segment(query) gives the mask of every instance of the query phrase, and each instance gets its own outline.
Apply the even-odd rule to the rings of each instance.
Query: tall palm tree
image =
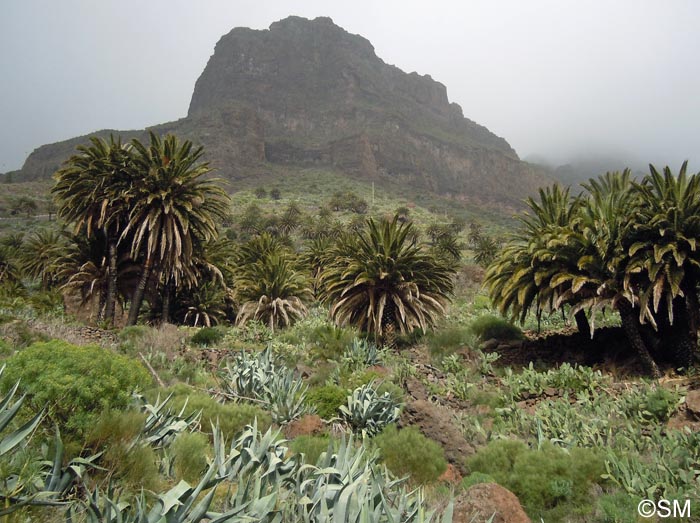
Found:
[[[202,178],[211,171],[207,163],[202,162],[203,147],[194,147],[191,141],[180,142],[173,134],[162,138],[150,132],[150,145],[145,145],[136,139],[131,142],[134,150],[133,169],[139,180],[127,194],[131,204],[127,224],[122,233],[121,238],[131,237],[131,254],[133,258],[143,260],[141,277],[133,294],[127,324],[132,325],[136,323],[147,285],[154,271],[162,275],[168,285],[172,283],[177,286],[183,278],[186,283],[193,284],[192,260],[195,252],[205,242],[217,236],[217,224],[224,220],[228,211],[229,199],[217,180]]]
[[[391,342],[391,337],[397,330],[402,333],[417,329],[428,330],[445,311],[444,307],[453,289],[454,271],[435,259],[426,248],[416,242],[412,223],[400,223],[396,215],[392,220],[382,220],[378,222],[371,218],[367,222],[366,229],[357,235],[356,240],[345,239],[339,243],[334,252],[334,258],[325,268],[322,275],[324,300],[330,304],[330,314],[337,324],[351,324],[366,332],[373,333],[376,338]]]
[[[130,145],[121,143],[121,139],[110,136],[109,141],[94,137],[90,139],[91,144],[78,146],[78,154],[72,156],[54,176],[56,183],[51,190],[58,203],[58,216],[73,224],[75,234],[85,234],[88,239],[95,239],[96,233],[101,232],[106,239],[106,251],[104,255],[107,261],[105,318],[109,321],[113,321],[117,294],[118,256],[118,243],[122,230],[125,225],[129,205],[128,196],[134,183]]]

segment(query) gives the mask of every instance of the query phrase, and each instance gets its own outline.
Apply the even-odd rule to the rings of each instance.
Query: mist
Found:
[[[449,99],[461,105],[466,116],[508,140],[522,158],[536,158],[553,165],[594,157],[619,159],[635,168],[649,164],[678,166],[687,158],[696,170],[700,164],[700,146],[696,122],[700,122],[700,69],[695,55],[700,47],[700,35],[695,26],[700,17],[700,3],[685,1],[564,2],[560,0],[439,2],[359,1],[351,3],[312,1],[290,3],[275,0],[267,2],[208,0],[193,2],[167,0],[95,2],[88,0],[4,0],[0,28],[0,71],[0,172],[19,168],[29,153],[38,146],[103,129],[135,129],[185,117],[193,87],[220,37],[236,26],[266,29],[271,23],[292,14],[310,18],[329,16],[344,29],[368,38],[380,58],[408,72],[426,73],[447,86]]]

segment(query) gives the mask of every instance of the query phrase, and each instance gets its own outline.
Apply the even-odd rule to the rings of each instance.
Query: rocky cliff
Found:
[[[204,71],[196,83],[187,118],[152,128],[158,132],[174,132],[204,145],[209,159],[220,175],[234,180],[259,174],[268,162],[293,166],[326,166],[381,183],[399,183],[454,196],[511,205],[548,180],[540,169],[521,161],[506,141],[465,117],[459,105],[449,102],[445,86],[426,75],[408,74],[378,58],[370,42],[361,36],[350,34],[325,17],[312,20],[291,16],[261,31],[238,27],[220,39]],[[38,148],[29,156],[18,178],[33,179],[50,175],[86,136]],[[144,136],[139,132],[128,132],[127,137]],[[108,130],[94,134],[108,135]]]

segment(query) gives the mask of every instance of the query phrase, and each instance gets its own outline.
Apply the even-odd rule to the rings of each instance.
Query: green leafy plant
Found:
[[[471,472],[479,472],[490,475],[499,483],[516,494],[530,516],[534,518],[542,518],[547,521],[558,520],[575,510],[581,514],[591,513],[593,508],[590,497],[590,489],[594,484],[602,482],[601,477],[604,471],[604,460],[600,453],[590,449],[574,448],[569,451],[545,443],[539,450],[531,450],[522,442],[503,440],[498,440],[491,443],[467,461]]]
[[[330,384],[319,387],[311,388],[308,393],[307,400],[316,409],[316,413],[323,419],[328,420],[338,416],[340,407],[346,403],[348,391],[344,388],[337,385]]]
[[[523,340],[524,336],[520,328],[503,318],[488,314],[483,314],[474,319],[469,326],[470,331],[476,336],[483,341],[490,339],[505,340]]]
[[[76,346],[59,340],[41,343],[36,343],[9,358],[7,362],[7,370],[2,382],[3,389],[8,390],[11,384],[21,380],[20,389],[27,396],[27,403],[35,413],[46,409],[49,420],[59,424],[68,434],[81,435],[86,433],[103,410],[125,408],[131,400],[131,394],[135,389],[145,387],[150,384],[151,378],[140,363],[95,346]]]
[[[346,404],[340,407],[340,418],[347,422],[354,430],[360,432],[364,435],[373,436],[379,433],[388,425],[398,420],[401,408],[401,404],[395,401],[387,391],[381,396],[373,382],[355,389],[347,398]]]
[[[408,427],[398,430],[395,425],[389,425],[378,435],[373,439],[373,443],[379,448],[382,462],[395,474],[400,477],[407,475],[414,484],[425,484],[435,481],[446,470],[447,464],[442,447],[437,443],[427,438],[415,427]]]
[[[203,327],[194,334],[190,340],[192,344],[199,346],[210,346],[222,341],[226,334],[220,329],[209,327]]]
[[[289,369],[284,366],[269,348],[252,356],[242,351],[232,360],[228,362],[222,371],[221,376],[227,393],[233,400],[258,402],[268,407],[272,414],[273,420],[279,423],[288,422],[312,411],[311,407],[306,400],[308,386]]]

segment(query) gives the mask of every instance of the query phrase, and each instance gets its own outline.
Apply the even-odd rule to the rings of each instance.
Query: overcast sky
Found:
[[[337,24],[372,41],[378,57],[407,71],[428,74],[447,86],[449,99],[462,105],[465,115],[507,139],[522,158],[536,153],[560,162],[579,155],[608,154],[675,166],[688,157],[696,168],[700,160],[700,2],[691,0],[647,1],[514,0],[510,1],[330,1],[165,0],[0,0],[0,172],[19,168],[34,147],[104,128],[134,129],[185,117],[194,85],[220,37],[237,26],[261,29],[291,14],[309,17],[330,16]]]

